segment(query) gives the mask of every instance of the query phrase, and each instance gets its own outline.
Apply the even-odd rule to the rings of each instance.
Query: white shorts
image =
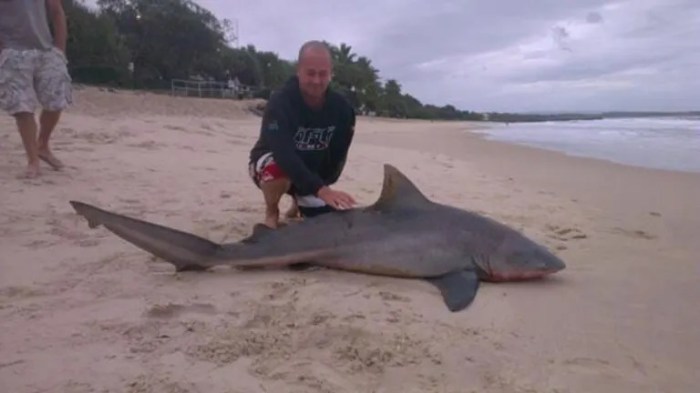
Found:
[[[30,50],[22,50],[6,48],[0,52],[0,108],[12,115],[21,112],[33,112],[40,106],[44,109],[52,111],[62,110],[72,103],[72,81],[67,69],[67,59],[57,47],[47,50],[34,49]]]

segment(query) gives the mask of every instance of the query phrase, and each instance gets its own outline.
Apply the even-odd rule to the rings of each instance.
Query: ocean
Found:
[[[503,141],[562,152],[570,155],[600,159],[634,166],[651,168],[700,173],[700,117],[673,117],[651,118],[622,118],[595,120],[565,121],[499,124],[477,131],[485,135],[487,139]]]

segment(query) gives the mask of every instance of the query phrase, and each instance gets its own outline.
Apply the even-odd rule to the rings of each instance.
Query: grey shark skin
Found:
[[[448,309],[454,312],[464,309],[473,302],[481,281],[512,281],[543,277],[566,268],[564,262],[545,248],[510,227],[476,213],[431,201],[406,177],[396,168],[387,164],[384,168],[384,178],[380,198],[372,205],[322,215],[273,230],[257,224],[251,236],[239,242],[218,244],[185,232],[110,212],[78,201],[70,201],[75,211],[86,219],[91,228],[102,225],[121,238],[174,265],[177,271],[202,270],[218,265],[227,265],[240,268],[269,267],[308,263],[329,268],[360,273],[426,280],[438,288]]]

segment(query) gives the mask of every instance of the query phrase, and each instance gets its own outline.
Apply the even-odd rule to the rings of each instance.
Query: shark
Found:
[[[199,271],[222,265],[238,268],[278,268],[299,265],[313,265],[342,271],[407,279],[422,280],[437,288],[448,311],[455,312],[463,310],[473,303],[482,282],[500,282],[539,279],[565,269],[566,263],[546,247],[527,237],[522,232],[483,214],[431,200],[403,173],[393,165],[384,164],[383,184],[378,199],[372,204],[331,212],[272,229],[260,224],[254,225],[250,235],[238,241],[226,243],[218,243],[184,231],[120,214],[86,203],[74,200],[68,201],[76,213],[85,218],[90,228],[102,226],[127,242],[173,265],[176,272]]]

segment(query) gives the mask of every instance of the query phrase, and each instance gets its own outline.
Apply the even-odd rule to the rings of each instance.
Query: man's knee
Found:
[[[11,115],[18,121],[23,121],[32,119],[34,117],[34,113],[29,111],[24,110],[20,110],[20,111],[15,112]]]
[[[291,181],[287,178],[277,178],[270,180],[264,180],[260,182],[260,187],[263,193],[268,196],[279,198],[283,195],[288,192],[291,186]]]
[[[24,110],[20,110],[22,111],[14,112],[12,115],[14,118],[17,126],[20,132],[25,131],[23,130],[33,128],[36,126],[34,114],[35,113]]]
[[[267,153],[258,159],[256,162],[249,164],[249,173],[251,178],[258,187],[262,190],[264,194],[279,197],[286,193],[290,192],[292,185],[289,178],[275,162],[271,153]]]

